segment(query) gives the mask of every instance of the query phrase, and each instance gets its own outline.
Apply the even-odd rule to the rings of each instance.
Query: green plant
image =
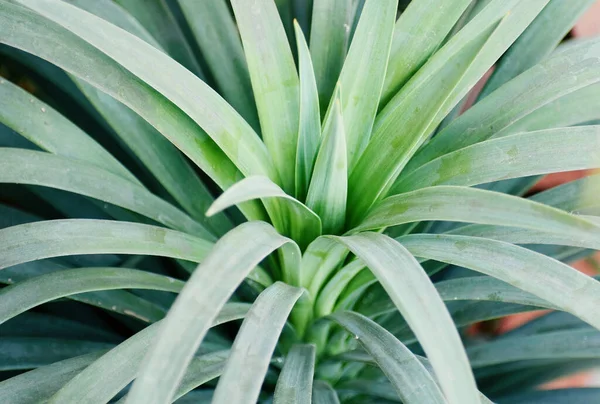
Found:
[[[0,78],[0,199],[0,282],[10,285],[0,289],[0,403],[166,403],[171,402],[296,403],[383,402],[466,404],[495,401],[505,403],[598,402],[598,389],[534,392],[535,387],[558,376],[597,365],[600,358],[600,284],[565,264],[600,248],[600,176],[591,176],[530,197],[523,197],[540,174],[600,167],[600,127],[584,123],[600,118],[600,39],[568,42],[554,50],[591,0],[413,0],[396,21],[398,0],[240,0],[230,0],[234,17],[225,0],[92,0],[0,0],[0,40],[6,74],[27,85],[34,95]],[[486,338],[464,332],[472,323],[541,308],[555,311],[506,335]],[[495,69],[474,106],[458,117],[469,91],[494,64]]]

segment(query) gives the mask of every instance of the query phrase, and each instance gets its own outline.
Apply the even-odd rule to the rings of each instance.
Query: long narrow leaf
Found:
[[[0,290],[0,323],[3,323],[9,319],[29,309],[46,302],[74,294],[92,291],[118,289],[148,289],[175,292],[179,292],[183,286],[183,282],[175,279],[143,271],[124,268],[80,268],[60,271],[30,279]]]
[[[296,162],[295,195],[300,200],[305,200],[312,174],[315,161],[321,140],[321,125],[319,103],[315,74],[308,47],[306,40],[297,22],[294,22],[297,42],[299,62],[300,96],[299,123],[298,143],[296,157]]]
[[[600,168],[600,147],[600,126],[583,126],[581,127],[553,129],[519,134],[482,142],[439,157],[422,166],[396,182],[390,193],[395,194],[435,185],[452,185],[471,186],[505,179],[584,169]]]
[[[347,171],[348,164],[347,155],[346,133],[343,120],[340,99],[336,98],[331,111],[324,125],[322,142],[316,159],[313,173],[308,190],[306,201],[307,206],[313,210],[321,219],[324,233],[329,234],[335,234],[341,230],[344,225],[346,209],[348,176]]]
[[[252,88],[240,37],[226,0],[205,1],[187,0],[179,0],[178,2],[199,46],[220,91],[223,96],[245,119],[256,131],[260,131],[255,102],[252,96]]]
[[[527,229],[585,240],[597,244],[600,228],[584,219],[560,210],[533,201],[489,191],[472,188],[449,186],[436,186],[386,198],[374,208],[362,224],[353,231],[373,229],[417,221],[432,220],[440,220],[509,226]]]
[[[0,6],[0,41],[14,47],[27,51],[51,62],[122,102],[141,116],[173,143],[220,186],[226,188],[236,182],[241,176],[234,165],[205,132],[200,129],[192,119],[162,96],[113,61],[85,42],[34,12],[11,3],[3,2]],[[249,217],[257,217],[256,205],[244,206],[244,213]],[[55,42],[64,43],[64,47],[57,48],[51,45]],[[159,116],[156,110],[165,112]]]
[[[203,74],[202,70],[194,56],[191,49],[167,4],[166,0],[157,0],[149,3],[143,0],[116,0],[116,2],[129,11],[161,45],[172,57],[188,69],[202,78]]]
[[[308,404],[312,403],[313,382],[315,361],[315,349],[314,345],[294,345],[287,354],[284,366],[278,379],[273,400],[274,404]]]
[[[354,18],[356,9],[356,2],[344,0],[320,0],[314,2],[312,16],[310,39],[310,51],[314,66],[321,114],[324,115],[327,107],[329,105],[345,59],[348,47],[352,22]]]
[[[368,144],[379,101],[389,57],[395,18],[398,0],[370,0],[365,3],[345,62],[341,71],[339,81],[342,89],[341,108],[346,136],[348,170],[352,169],[361,154]]]
[[[295,303],[303,293],[301,289],[277,282],[261,293],[252,306],[237,335],[224,371],[219,380],[212,402],[218,404],[233,402],[243,404],[256,402],[260,393],[262,383],[267,371],[280,334]]]
[[[391,53],[380,103],[384,106],[406,82],[427,60],[436,50],[461,16],[471,1],[467,0],[422,0],[411,2],[404,12],[400,15],[394,29]]]
[[[96,352],[56,362],[46,366],[41,367],[0,382],[0,401],[7,403],[18,404],[26,404],[42,402],[47,399],[65,384],[102,355],[104,351]]]
[[[432,376],[423,366],[417,358],[407,347],[381,326],[358,313],[350,312],[343,312],[330,315],[333,319],[355,336],[377,363],[393,385],[403,403],[409,404],[414,403],[446,403],[443,395]]]
[[[128,180],[97,167],[84,163],[46,153],[12,148],[0,148],[0,182],[46,186],[72,192],[102,200],[144,215],[170,227],[191,233],[209,240],[214,240],[214,236],[200,224],[175,207],[150,193],[142,187]],[[19,170],[13,169],[20,166]]]
[[[586,10],[593,4],[595,0],[577,0],[566,3],[560,0],[554,0],[549,3],[502,57],[479,96],[481,98],[491,93],[503,84],[539,62],[549,55],[552,51],[567,34]]]
[[[172,307],[141,369],[140,374],[133,386],[127,401],[131,403],[161,403],[168,400],[173,396],[186,368],[216,315],[238,286],[257,264],[274,250],[291,242],[280,235],[269,225],[261,222],[250,222],[239,226],[219,240],[203,263],[194,272]],[[290,255],[300,259],[298,247],[294,244],[287,247],[293,250]],[[202,292],[210,289],[209,295]]]
[[[594,279],[581,273],[567,265],[530,250],[503,242],[486,239],[462,236],[438,235],[417,235],[404,237],[401,243],[416,256],[447,262],[487,274],[535,295],[580,318],[600,330],[600,316],[594,308],[600,298],[600,283]]]
[[[508,134],[516,133],[506,128],[547,104],[562,97],[600,81],[600,40],[594,38],[577,44],[530,69],[506,84],[487,97],[449,125],[417,153],[406,169],[408,173],[427,162],[446,153],[480,142],[500,133]],[[578,98],[574,103],[580,103]]]
[[[38,12],[46,18],[57,23],[92,45],[97,49],[117,62],[178,106],[200,125],[223,150],[244,174],[263,174],[277,178],[270,164],[271,160],[259,138],[245,121],[217,93],[187,70],[163,53],[136,37],[84,11],[57,0],[17,0],[23,4]],[[152,64],[139,63],[139,60],[152,60]],[[240,147],[244,149],[246,153],[237,153]],[[101,59],[96,50],[95,59]]]
[[[183,233],[159,227],[125,222],[79,219],[67,219],[38,222],[15,226],[0,230],[0,265],[0,269],[26,262],[53,257],[80,254],[94,254],[117,253],[166,256],[197,262],[201,262],[214,245],[202,239]]]
[[[83,161],[101,167],[134,183],[140,184],[138,180],[116,159],[90,137],[48,105],[40,101],[17,86],[4,79],[0,79],[0,122],[21,135],[39,147],[51,153],[66,157]],[[29,116],[28,120],[23,120],[22,116]]]
[[[349,184],[350,225],[356,225],[374,202],[384,196],[414,154],[444,117],[474,85],[543,7],[549,0],[536,0],[527,2],[495,0],[480,13],[425,64],[414,77],[379,114],[374,126],[372,139],[351,174]]]
[[[441,388],[449,403],[478,403],[478,392],[461,341],[445,306],[428,277],[416,260],[402,245],[387,236],[375,233],[365,233],[349,237],[341,237],[337,239],[364,261],[382,284],[418,338],[433,366]],[[427,298],[427,304],[422,304],[423,298]],[[396,268],[403,268],[399,272]]]
[[[298,132],[299,81],[291,52],[274,0],[233,0],[231,3],[241,35],[261,125],[262,136],[281,178],[283,189],[289,194],[293,194],[294,190],[296,151]]]
[[[289,234],[291,238],[297,241],[301,247],[305,247],[313,240],[321,235],[321,219],[311,210],[296,199],[288,195],[278,186],[266,177],[250,176],[235,184],[218,197],[205,214],[209,216],[213,215],[232,206],[255,199],[277,198],[280,202],[277,207],[273,205],[267,207],[272,222],[275,228],[285,234]]]
[[[146,354],[154,340],[163,322],[152,325],[137,333],[102,356],[71,380],[52,397],[52,402],[57,404],[67,402],[108,402],[120,391],[135,378]],[[248,305],[233,304],[224,306],[221,312],[213,321],[212,326],[244,317],[248,309]],[[224,360],[227,356],[222,351],[214,354],[209,354],[195,359],[204,365],[209,365],[216,359]]]

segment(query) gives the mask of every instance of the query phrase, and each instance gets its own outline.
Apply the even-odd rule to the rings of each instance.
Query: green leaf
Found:
[[[244,174],[262,174],[278,179],[271,165],[271,160],[263,144],[248,124],[213,90],[190,72],[163,53],[136,37],[92,15],[58,0],[17,0],[25,5],[77,35],[81,39],[94,46],[91,57],[94,63],[102,61],[102,52],[128,70],[140,80],[146,83],[172,102],[203,128]],[[205,144],[196,136],[192,137],[170,134],[177,137],[174,142],[180,146],[183,142],[196,149]],[[24,37],[19,35],[22,30],[12,34],[10,45],[15,46],[18,40],[23,41]],[[76,48],[69,48],[67,54],[72,60]],[[84,74],[82,78],[94,85],[93,80]],[[25,19],[30,21],[34,18],[25,12]],[[139,63],[140,60],[152,60],[151,64]],[[23,9],[17,8],[14,12],[23,15]],[[124,92],[122,88],[111,93],[120,94]],[[43,53],[36,50],[35,54],[44,57]],[[3,16],[9,17],[9,13],[3,11]],[[241,147],[246,153],[237,153]],[[150,90],[145,86],[145,93]],[[184,152],[188,152],[187,145]]]
[[[557,99],[542,106],[495,134],[496,137],[514,133],[570,126],[596,120],[600,117],[599,109],[600,103],[600,84],[596,83],[571,92]]]
[[[402,244],[412,253],[417,256],[449,263],[477,271],[499,279],[549,302],[564,311],[571,313],[593,326],[600,329],[600,315],[593,308],[597,306],[600,295],[600,283],[565,264],[527,249],[507,243],[486,239],[471,237],[443,235],[415,235],[402,238]]]
[[[130,392],[128,402],[135,403],[161,403],[171,398],[183,376],[186,368],[216,315],[243,280],[259,262],[276,249],[292,241],[281,236],[268,224],[261,222],[249,222],[236,227],[219,240],[206,258],[193,274],[171,308],[152,347],[148,353],[139,375]],[[294,244],[286,247],[293,251],[288,255],[300,260],[300,250]],[[210,289],[210,294],[203,293]]]
[[[385,105],[436,51],[468,6],[471,0],[420,0],[412,1],[398,19],[394,29],[390,56],[381,98],[381,107]]]
[[[144,299],[124,290],[106,290],[101,292],[90,292],[79,294],[74,294],[66,297],[72,300],[87,304],[135,318],[147,323],[157,321],[163,318],[166,313],[166,310]],[[40,261],[33,261],[3,269],[0,273],[0,282],[11,284],[15,282],[19,284],[26,282],[32,278],[43,277],[62,271],[70,271],[68,266],[63,265],[51,260],[44,260]],[[86,264],[98,265],[100,263],[92,262]],[[11,307],[10,303],[7,303],[7,310]],[[36,298],[35,294],[34,296],[29,298]]]
[[[315,75],[308,46],[300,27],[295,20],[294,24],[296,35],[299,59],[300,100],[298,141],[296,157],[296,162],[295,195],[300,200],[305,200],[313,170],[315,161],[321,140],[321,125],[319,107],[319,101],[317,91]]]
[[[0,324],[19,314],[43,303],[63,297],[85,292],[116,289],[147,289],[167,291],[176,293],[180,291],[185,282],[164,276],[138,270],[119,267],[120,268],[80,268],[60,271],[32,278],[0,290]]]
[[[224,371],[219,380],[212,402],[218,404],[231,402],[242,403],[254,403],[258,399],[263,381],[267,371],[281,332],[294,305],[303,293],[302,289],[290,286],[280,282],[276,282],[260,294],[252,306],[237,335]]]
[[[393,385],[403,403],[446,403],[445,399],[432,376],[423,366],[417,358],[407,347],[381,326],[358,313],[349,312],[332,313],[331,318],[337,322],[349,332],[354,335],[374,359]]]
[[[323,226],[323,233],[328,234],[336,234],[343,228],[345,220],[348,176],[347,172],[346,135],[339,96],[334,102],[332,109],[325,122],[323,132],[323,139],[316,160],[305,204],[314,211],[321,219]]]
[[[381,93],[389,56],[398,0],[370,0],[365,3],[345,61],[341,72],[339,81],[342,89],[341,110],[346,137],[348,170],[351,170],[368,144]],[[327,38],[320,39],[328,42]]]
[[[450,186],[436,186],[389,197],[385,199],[371,211],[365,220],[353,232],[379,228],[417,221],[440,220],[509,226],[532,230],[596,242],[600,233],[600,228],[584,219],[555,208],[522,198],[474,188]]]
[[[597,330],[570,330],[530,336],[506,338],[467,349],[472,366],[476,368],[515,361],[537,359],[570,359],[600,357],[600,335]]]
[[[200,129],[190,117],[162,96],[110,59],[88,44],[34,12],[10,3],[3,2],[0,6],[0,40],[4,43],[34,54],[55,64],[122,102],[141,116],[173,143],[222,188],[226,188],[241,178],[241,174],[233,164],[205,132]],[[244,213],[249,217],[259,214],[255,205],[250,205],[243,208]],[[56,48],[52,44],[58,42],[63,43],[64,47]],[[159,116],[155,111],[164,111]]]
[[[347,286],[355,277],[358,273],[362,271],[365,267],[364,263],[359,260],[355,260],[338,270],[318,294],[315,306],[315,311],[316,317],[323,317],[330,314],[334,311],[335,304],[342,293],[347,290]]]
[[[0,401],[5,403],[18,404],[23,404],[40,403],[46,400],[66,383],[74,377],[102,355],[104,351],[96,352],[60,361],[41,367],[0,382]]]
[[[600,40],[595,38],[583,41],[553,56],[507,83],[470,109],[445,128],[417,153],[406,168],[406,172],[410,172],[427,162],[442,155],[485,140],[495,136],[514,134],[519,127],[519,119],[525,119],[530,114],[554,101],[600,81]],[[578,106],[581,99],[569,98]],[[515,131],[511,130],[514,124]]]
[[[400,243],[384,235],[375,233],[364,233],[355,236],[335,238],[366,263],[382,284],[418,338],[433,366],[441,388],[449,403],[478,403],[478,392],[459,336],[445,306],[428,277],[416,260]],[[423,297],[427,297],[427,305],[422,304]],[[399,272],[396,268],[403,268]]]
[[[321,235],[321,220],[318,215],[296,199],[288,195],[278,186],[266,177],[256,176],[250,176],[235,184],[218,197],[205,214],[209,216],[244,202],[256,199],[278,198],[278,205],[266,205],[268,213],[275,228],[283,234],[287,234],[304,248],[313,240]]]
[[[54,154],[89,163],[100,167],[135,184],[142,185],[139,181],[116,159],[84,132],[61,115],[55,110],[22,89],[6,80],[0,78],[0,122],[21,135],[42,149]],[[30,119],[22,119],[24,115]]]
[[[223,96],[245,119],[257,132],[260,130],[255,102],[252,96],[252,88],[247,65],[238,31],[226,0],[207,1],[185,0],[179,0],[178,2],[200,48],[218,89]]]
[[[154,195],[139,185],[95,166],[85,163],[47,153],[11,148],[0,148],[0,182],[46,186],[71,192],[105,201],[141,214],[167,226],[199,236],[208,240],[214,240],[214,236],[200,224],[175,207]]]
[[[357,6],[355,1],[341,0],[317,0],[313,5],[310,38],[310,53],[312,57],[318,90],[320,113],[324,115],[332,97],[342,69],[346,55],[350,38],[350,33]]]
[[[203,73],[201,68],[194,56],[190,46],[186,41],[182,31],[178,25],[165,0],[158,0],[150,2],[142,0],[116,0],[116,2],[126,9],[148,30],[167,53],[171,55],[174,59],[203,79]]]
[[[513,44],[500,60],[479,96],[480,99],[491,93],[505,83],[533,66],[548,56],[566,35],[589,7],[593,4],[595,0],[578,0],[567,2],[554,0],[549,3]]]
[[[0,238],[3,242],[0,246],[0,269],[19,264],[40,259],[61,256],[81,254],[97,254],[116,253],[167,256],[197,262],[202,261],[214,245],[202,239],[183,233],[159,227],[125,222],[81,219],[67,219],[37,222],[15,226],[0,230]]]
[[[213,201],[211,193],[200,180],[187,160],[168,139],[164,137],[141,117],[133,111],[110,96],[97,89],[84,81],[73,77],[73,79],[81,91],[94,106],[98,112],[127,146],[175,200],[197,221],[216,230],[219,235],[225,233],[232,225],[223,214],[208,221],[203,213]]]
[[[557,389],[542,391],[535,391],[512,395],[509,398],[496,401],[500,404],[561,404],[584,403],[592,403],[600,400],[600,388],[569,388],[567,389]]]
[[[85,0],[66,0],[66,1],[107,21],[121,28],[142,39],[156,48],[161,48],[161,46],[145,27],[133,16],[117,3],[110,0],[99,0],[92,2]]]
[[[296,152],[299,123],[298,119],[299,103],[299,81],[292,55],[274,0],[232,0],[231,2],[242,40],[250,75],[261,126],[263,139],[279,173],[284,191],[291,195],[294,191]],[[251,152],[243,148],[245,154]]]
[[[439,51],[435,53],[410,81],[387,105],[379,114],[374,124],[372,139],[353,170],[349,180],[349,221],[352,226],[356,225],[375,201],[382,198],[417,150],[447,114],[476,83],[549,0],[517,1],[495,0],[480,13]]]
[[[273,404],[309,404],[313,402],[312,397],[315,360],[315,345],[294,345],[287,354],[284,365],[279,377],[276,385]]]
[[[562,128],[523,133],[478,143],[451,153],[446,154],[425,164],[399,180],[390,191],[391,195],[436,185],[451,185],[472,186],[505,179],[584,169],[591,169],[600,167],[600,146],[600,126],[583,126],[570,128]]]
[[[320,380],[315,380],[313,384],[312,399],[313,404],[340,404],[339,399],[334,389],[327,382]]]
[[[52,398],[52,403],[79,402],[108,402],[135,378],[146,354],[157,335],[164,320],[148,327],[137,333],[102,356],[62,387]],[[224,306],[220,313],[213,321],[211,326],[215,326],[226,322],[243,318],[247,312],[250,305],[244,304],[229,304]],[[200,356],[194,359],[195,363],[190,366],[190,370],[197,369],[198,365],[206,367],[214,363],[215,359],[223,361],[226,357],[222,351],[217,353]],[[183,385],[177,395],[182,395],[187,388]]]
[[[445,302],[462,301],[485,301],[509,303],[545,308],[555,310],[560,309],[555,305],[496,278],[485,276],[471,276],[439,282],[434,284],[440,296]],[[383,288],[377,283],[363,297],[354,309],[369,317],[374,317],[396,311],[395,305],[384,293]]]
[[[93,352],[111,348],[115,344],[100,342],[46,338],[4,337],[0,339],[0,371],[29,369],[51,364],[55,362]]]

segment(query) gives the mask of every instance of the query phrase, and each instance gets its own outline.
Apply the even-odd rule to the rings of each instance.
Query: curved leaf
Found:
[[[87,196],[107,202],[139,213],[167,226],[183,231],[200,236],[208,240],[214,240],[214,236],[201,225],[175,207],[150,193],[142,187],[109,172],[91,165],[47,153],[11,148],[0,148],[0,182],[46,186]],[[20,167],[16,171],[13,167]]]
[[[290,48],[274,0],[232,0],[231,4],[235,15],[242,40],[260,120],[262,136],[281,178],[282,186],[286,193],[293,194],[294,190],[296,153],[298,133],[299,80]],[[244,147],[244,154],[254,153]],[[252,173],[244,172],[247,176]]]
[[[79,402],[107,402],[132,381],[136,377],[144,356],[155,339],[163,321],[145,328],[102,356],[62,387],[52,398],[52,403]],[[225,306],[211,324],[214,326],[244,317],[250,305],[244,304],[229,304]],[[210,365],[215,359],[223,361],[227,356],[222,351],[217,353],[201,356],[195,359],[201,365]],[[181,386],[185,391],[185,386]],[[194,364],[192,369],[197,366]]]
[[[362,10],[347,56],[340,74],[339,82],[343,91],[341,95],[341,112],[343,119],[347,149],[347,164],[350,171],[368,144],[381,94],[389,58],[398,0],[368,0]],[[328,41],[327,37],[320,40]]]
[[[225,98],[245,119],[255,130],[260,131],[255,102],[252,96],[252,90],[248,68],[243,51],[242,45],[236,25],[225,0],[208,1],[180,0],[178,2],[200,48],[210,71],[215,80],[217,87]]]
[[[552,129],[518,134],[482,142],[439,157],[425,164],[399,180],[390,191],[391,195],[436,185],[451,185],[472,186],[505,179],[567,171],[598,168],[600,164],[600,145],[600,126],[582,126],[580,127]]]
[[[186,368],[216,315],[238,286],[259,262],[276,249],[292,241],[281,236],[268,224],[261,222],[249,222],[239,226],[228,233],[216,243],[211,252],[193,274],[171,308],[155,341],[148,353],[139,375],[131,390],[127,402],[136,403],[161,403],[168,400],[173,396]],[[289,245],[293,252],[287,255],[300,259],[300,252],[296,245]],[[210,295],[202,292],[206,290],[211,290]]]
[[[443,235],[416,235],[402,238],[402,244],[416,256],[446,262],[474,270],[492,276],[539,297],[580,318],[600,330],[600,316],[594,308],[600,301],[600,283],[592,278],[577,271],[569,266],[538,253],[507,243],[486,239],[471,237]]]
[[[244,174],[265,174],[276,181],[277,177],[271,165],[271,160],[264,146],[249,125],[219,96],[207,85],[183,67],[175,62],[162,52],[134,36],[93,15],[57,0],[18,0],[18,2],[29,7],[48,19],[60,25],[95,47],[94,49],[87,48],[87,55],[96,63],[105,59],[102,53],[115,61],[171,101],[203,128]],[[191,152],[190,147],[211,146],[196,136],[189,137],[189,133],[179,133],[174,141],[180,148],[185,143],[184,151],[198,156],[202,149]],[[22,28],[11,35],[9,44],[13,46],[31,48],[23,42]],[[35,18],[18,7],[14,12],[22,20],[31,23]],[[90,77],[90,72],[81,76],[95,86],[100,70],[96,69],[94,77]],[[57,55],[53,56],[36,48],[35,55],[50,58],[54,62]],[[38,32],[48,23],[42,23],[32,28],[34,32]],[[72,59],[77,47],[69,47],[68,57]],[[111,95],[118,94],[123,97],[123,88],[110,91]],[[139,63],[140,60],[152,60],[151,64]],[[61,67],[71,70],[64,65],[66,61],[61,58]],[[244,149],[246,153],[238,153],[238,148]],[[9,18],[9,13],[4,10],[3,15]],[[201,161],[202,167],[206,166],[206,161]],[[112,63],[108,62],[112,68],[117,67]],[[125,82],[132,82],[130,76]],[[18,20],[10,23],[13,27]],[[146,95],[149,89],[145,87]]]
[[[313,3],[310,37],[310,53],[312,58],[318,91],[320,110],[321,115],[324,115],[334,92],[346,55],[350,38],[350,30],[356,11],[356,2],[344,0],[321,0]],[[326,42],[322,38],[327,38]]]
[[[339,399],[334,389],[326,382],[319,380],[315,380],[313,384],[312,399],[313,404],[340,404]]]
[[[138,185],[142,185],[123,165],[94,140],[52,108],[17,86],[4,79],[0,79],[0,122],[21,135],[39,147],[51,153],[78,160],[95,165]],[[23,116],[30,117],[24,121]]]
[[[600,388],[571,388],[567,389],[561,389],[541,391],[534,391],[510,396],[509,398],[502,398],[497,401],[498,404],[560,404],[583,403],[590,403],[600,401]]]
[[[41,367],[0,382],[0,401],[13,404],[28,404],[42,402],[46,400],[66,383],[74,377],[97,359],[104,354],[104,350],[60,361]]]
[[[232,402],[241,403],[253,403],[257,401],[263,381],[271,361],[271,357],[276,347],[280,334],[295,303],[303,293],[302,289],[296,288],[280,282],[276,282],[260,294],[252,306],[237,335],[224,371],[217,385],[212,402],[215,404]]]
[[[411,2],[397,20],[394,30],[390,56],[381,98],[381,105],[384,106],[401,88],[410,78],[429,58],[438,48],[471,2],[470,0],[422,0]]]
[[[213,244],[202,239],[183,233],[159,227],[133,223],[111,221],[80,219],[67,219],[38,222],[10,227],[0,230],[0,237],[3,241],[0,245],[0,269],[26,262],[53,257],[80,254],[95,254],[118,253],[165,256],[197,262],[201,262],[211,249]]]
[[[43,303],[74,294],[92,291],[118,289],[147,289],[167,291],[176,293],[180,291],[185,282],[144,271],[122,268],[82,268],[59,271],[29,279],[0,290],[0,324],[19,314]]]
[[[352,226],[356,225],[375,201],[382,198],[417,150],[446,115],[475,84],[527,26],[549,0],[516,1],[494,0],[441,49],[435,53],[411,80],[387,105],[379,114],[374,124],[372,139],[353,170],[349,180],[349,221]]]
[[[153,36],[169,54],[177,61],[200,77],[204,76],[201,68],[194,56],[192,51],[167,4],[165,0],[159,0],[149,3],[143,0],[116,0],[116,2],[131,13]]]
[[[600,81],[600,40],[595,38],[581,42],[537,65],[507,83],[471,108],[445,128],[417,153],[406,168],[406,172],[410,172],[427,162],[442,155],[490,138],[499,133],[509,134],[514,133],[509,130],[502,132],[506,128],[533,112],[551,102],[585,87]],[[578,98],[575,102],[580,103]]]
[[[370,212],[366,219],[353,232],[379,228],[417,221],[434,220],[442,220],[517,227],[570,237],[575,239],[590,240],[593,244],[599,240],[600,228],[586,220],[555,208],[525,199],[490,191],[464,187],[448,186],[436,186],[386,198]]]
[[[313,381],[315,361],[315,345],[294,345],[290,350],[286,356],[284,366],[278,379],[275,391],[273,404],[308,404],[312,403]]]
[[[274,211],[277,207],[272,205],[267,208],[275,227],[281,232],[289,234],[291,238],[298,241],[301,246],[305,246],[321,234],[321,219],[311,210],[296,199],[288,195],[278,186],[266,177],[250,176],[235,184],[218,197],[206,213],[209,217],[228,208],[250,200],[257,199],[276,198],[280,201],[279,205],[280,209]]]
[[[362,260],[375,275],[419,339],[421,345],[431,361],[442,390],[449,403],[478,403],[478,392],[459,336],[445,306],[428,277],[413,256],[398,242],[384,235],[375,233],[364,233],[359,235],[335,238]],[[427,304],[421,304],[426,296]],[[403,271],[396,271],[399,266]]]
[[[487,343],[467,349],[471,365],[476,368],[515,361],[537,359],[562,359],[591,358],[600,356],[600,335],[597,330],[571,330],[528,336],[508,338]]]
[[[539,62],[549,55],[576,23],[584,12],[593,4],[595,0],[577,0],[566,3],[562,1],[550,1],[546,6],[503,56],[478,97],[482,98],[491,93],[503,84]]]
[[[349,312],[332,313],[331,318],[337,322],[349,332],[354,335],[374,359],[393,385],[403,403],[409,404],[414,403],[446,403],[445,399],[432,376],[423,366],[417,358],[407,347],[381,326],[358,313]]]
[[[48,338],[4,337],[0,339],[0,371],[29,369],[47,365],[66,359],[110,348],[114,346],[114,344],[99,342],[75,340],[68,340]]]

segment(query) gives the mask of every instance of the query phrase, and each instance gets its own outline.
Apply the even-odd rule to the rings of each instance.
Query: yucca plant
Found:
[[[0,37],[4,80],[0,79],[0,269],[0,395],[0,403],[285,403],[600,403],[600,389],[535,390],[553,378],[598,365],[600,358],[600,284],[566,264],[600,249],[600,176],[591,176],[529,197],[527,192],[541,174],[600,167],[600,103],[600,38],[559,43],[592,0],[414,0],[407,5],[397,0],[116,0],[0,0]],[[501,337],[466,332],[473,323],[542,308],[552,312]],[[459,115],[472,88],[492,66],[496,66],[473,107]]]

